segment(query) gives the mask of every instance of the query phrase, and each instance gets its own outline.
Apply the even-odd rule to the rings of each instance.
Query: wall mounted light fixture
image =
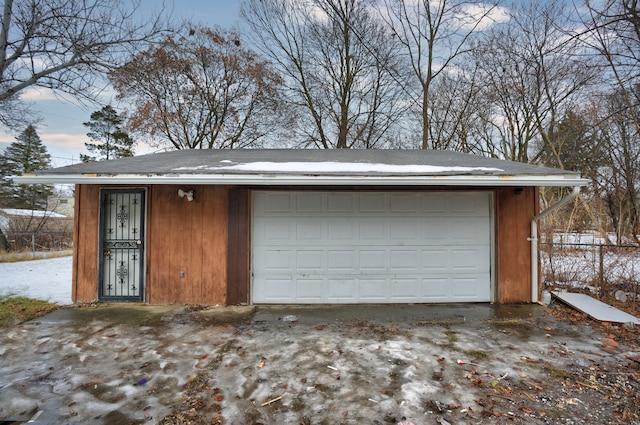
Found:
[[[184,198],[186,195],[187,200],[190,202],[194,200],[194,195],[193,190],[190,190],[186,191],[182,189],[179,189],[178,191],[178,195],[180,198]]]

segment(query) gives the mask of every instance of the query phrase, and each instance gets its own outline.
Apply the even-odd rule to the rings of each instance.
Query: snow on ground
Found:
[[[72,304],[71,294],[72,260],[71,256],[56,258],[14,262],[0,262],[0,296],[14,295],[43,300],[62,305]]]
[[[8,215],[15,216],[36,217],[40,218],[44,217],[59,218],[67,218],[67,216],[51,211],[36,210],[24,209],[20,209],[4,208],[0,210],[0,212],[3,212]]]
[[[551,250],[544,250],[541,254],[541,265],[543,273],[543,282],[548,283],[554,282],[559,285],[567,285],[578,288],[599,283],[601,266],[598,245],[591,247],[581,247],[577,249],[570,246],[566,249],[555,248]],[[632,290],[640,281],[640,249],[625,249],[607,248],[603,250],[602,267],[602,274],[607,284],[612,285],[628,291]]]

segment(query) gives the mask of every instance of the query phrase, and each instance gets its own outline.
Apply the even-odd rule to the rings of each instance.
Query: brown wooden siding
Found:
[[[250,221],[251,217],[250,188],[218,186],[198,186],[154,185],[147,188],[146,259],[145,300],[151,303],[238,304],[250,302]],[[538,189],[525,188],[519,193],[512,187],[498,189],[482,188],[482,190],[493,190],[496,195],[495,210],[496,240],[496,303],[519,303],[531,301],[530,261],[530,220],[538,211]],[[76,222],[75,227],[72,298],[78,303],[95,301],[98,295],[100,185],[76,185]],[[194,190],[194,202],[177,196],[178,188]],[[390,190],[387,188],[366,188],[372,190]],[[428,190],[428,188],[417,188],[413,190]],[[441,188],[435,190],[451,190],[451,188]],[[302,188],[285,188],[290,190]]]
[[[496,302],[500,304],[531,302],[531,246],[529,241],[531,220],[538,211],[538,193],[537,188],[529,187],[522,188],[521,193],[518,188],[510,187],[498,189],[496,197],[496,253],[497,275],[497,292]]]
[[[98,251],[99,225],[99,187],[92,185],[76,185],[75,196],[76,196],[75,215],[74,255],[72,283],[72,300],[77,303],[94,302],[98,297],[98,263],[99,255]]]
[[[229,191],[228,245],[228,258],[227,263],[228,285],[227,304],[231,305],[249,303],[250,263],[250,191],[244,188],[234,188]]]
[[[227,188],[222,186],[186,186],[160,185],[149,188],[147,248],[147,300],[151,303],[225,304],[227,296],[226,290],[227,222]],[[194,199],[191,203],[185,198],[179,198],[177,192],[180,188],[194,191]]]
[[[187,187],[168,185],[159,185],[147,187],[146,259],[145,301],[156,303],[226,304],[227,187],[222,186],[199,186]],[[115,186],[76,185],[76,210],[72,294],[73,300],[78,303],[95,301],[98,296],[98,283],[100,188],[115,188]],[[190,202],[185,198],[179,198],[177,192],[179,188],[195,190],[194,201]]]

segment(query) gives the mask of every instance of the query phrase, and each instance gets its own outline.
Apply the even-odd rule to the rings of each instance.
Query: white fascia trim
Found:
[[[512,186],[585,186],[589,181],[576,176],[556,175],[541,176],[535,175],[497,176],[362,176],[319,176],[297,175],[274,175],[270,174],[256,175],[222,174],[197,175],[191,174],[157,175],[115,175],[73,174],[71,175],[29,175],[17,176],[12,179],[17,183],[32,184],[166,184],[189,185],[205,185],[209,184],[230,185],[252,185],[263,186],[286,185],[316,186],[325,185],[347,186],[351,185],[376,186]]]

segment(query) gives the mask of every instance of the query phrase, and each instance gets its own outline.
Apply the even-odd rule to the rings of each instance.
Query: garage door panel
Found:
[[[377,193],[363,193],[361,194],[355,194],[352,196],[357,197],[358,213],[368,215],[383,213],[384,214],[387,210],[387,206],[385,197]]]
[[[451,230],[451,243],[456,245],[467,244],[475,244],[486,243],[486,239],[489,231],[489,224],[480,223],[477,217],[464,219],[457,218],[451,219],[449,226]]]
[[[354,273],[357,267],[356,254],[353,250],[327,250],[327,265],[326,269],[328,273],[332,273],[336,272],[341,273],[347,272]]]
[[[265,300],[262,302],[276,302],[291,303],[296,301],[296,295],[294,281],[290,276],[272,276],[264,279],[263,284],[255,295],[260,299]]]
[[[418,278],[395,278],[390,280],[391,296],[392,301],[397,302],[415,302],[416,299],[420,299],[421,295],[421,289]]]
[[[458,301],[473,301],[483,294],[479,291],[478,278],[468,277],[466,278],[454,277],[450,280],[452,280],[452,285],[453,291],[452,298]]]
[[[312,193],[301,193],[294,197],[297,213],[316,213],[320,214],[324,212],[325,199],[323,195],[311,192]]]
[[[258,194],[259,198],[257,199],[256,205],[259,205],[264,210],[260,212],[273,213],[287,213],[291,211],[292,205],[292,195],[287,193],[271,193],[267,194]]]
[[[313,277],[303,277],[296,280],[297,295],[296,298],[297,302],[306,303],[324,302],[326,298],[326,288],[325,279],[320,277],[315,278]]]
[[[414,249],[389,249],[389,255],[390,263],[389,270],[391,273],[398,272],[416,272],[420,267],[419,252]]]
[[[425,245],[438,245],[440,246],[449,244],[450,238],[450,222],[445,218],[436,218],[431,220],[421,220],[419,224],[420,226],[420,233],[421,239]]]
[[[359,292],[358,297],[361,302],[384,302],[389,299],[389,286],[386,279],[365,278],[358,280],[358,286]]]
[[[389,239],[393,241],[399,241],[405,243],[410,242],[408,241],[414,242],[419,241],[419,234],[416,230],[415,226],[416,224],[415,220],[404,219],[389,223]]]
[[[372,250],[364,249],[359,251],[359,264],[361,273],[374,272],[378,272],[385,271],[388,267],[388,251],[384,250]]]
[[[441,249],[425,250],[421,250],[421,264],[424,272],[429,273],[446,272],[450,267],[450,249]]]
[[[386,240],[386,226],[385,220],[381,219],[366,219],[357,223],[358,233],[358,240],[365,242],[378,242]]]
[[[328,193],[327,196],[327,211],[330,213],[338,213],[338,212],[351,214],[354,210],[354,198],[353,194],[349,193],[348,194],[342,193]]]
[[[478,247],[474,249],[470,248],[456,248],[451,250],[451,269],[458,273],[462,273],[466,272],[473,273],[488,273],[490,268],[490,256],[485,247]]]
[[[313,271],[319,274],[325,269],[324,262],[324,258],[325,252],[321,250],[313,250],[301,249],[296,251],[295,255],[296,261],[295,267],[299,270],[307,272]]]
[[[491,259],[489,194],[485,193],[427,193],[355,192],[351,193],[319,192],[254,192],[253,206],[252,251],[253,303],[351,303],[490,301],[490,265]]]
[[[294,251],[290,250],[281,250],[265,250],[262,256],[259,256],[256,262],[267,272],[271,272],[280,273],[284,272],[289,273],[293,273],[295,269],[295,265],[293,258]]]
[[[334,303],[354,303],[358,302],[358,291],[357,280],[343,276],[338,276],[336,277],[331,277],[327,278],[328,297],[328,301]]]
[[[306,220],[301,222],[295,223],[296,235],[295,239],[297,242],[312,243],[321,243],[324,239],[324,226],[316,220]]]
[[[406,193],[404,194],[391,194],[389,197],[389,208],[390,212],[395,213],[407,213],[412,215],[416,215],[417,199],[416,193]]]
[[[348,240],[352,240],[354,237],[354,228],[352,223],[333,219],[335,220],[327,220],[327,243],[330,244],[335,241],[335,242]]]
[[[421,197],[419,204],[419,213],[432,215],[445,215],[449,213],[449,200],[450,196],[445,193],[431,193],[430,196]]]
[[[435,276],[427,278],[421,278],[421,297],[424,301],[431,302],[446,302],[449,297],[448,289],[450,285],[449,279],[443,276]]]
[[[287,222],[283,220],[273,220],[273,219],[265,222],[264,230],[258,234],[258,237],[261,237],[263,242],[280,241],[286,241],[290,240],[292,236],[291,227],[291,223]]]
[[[489,217],[489,209],[483,208],[486,203],[486,194],[482,193],[476,193],[472,194],[466,193],[453,193],[449,195],[448,203],[449,201],[449,212],[453,215],[465,215],[477,217],[480,216]]]

